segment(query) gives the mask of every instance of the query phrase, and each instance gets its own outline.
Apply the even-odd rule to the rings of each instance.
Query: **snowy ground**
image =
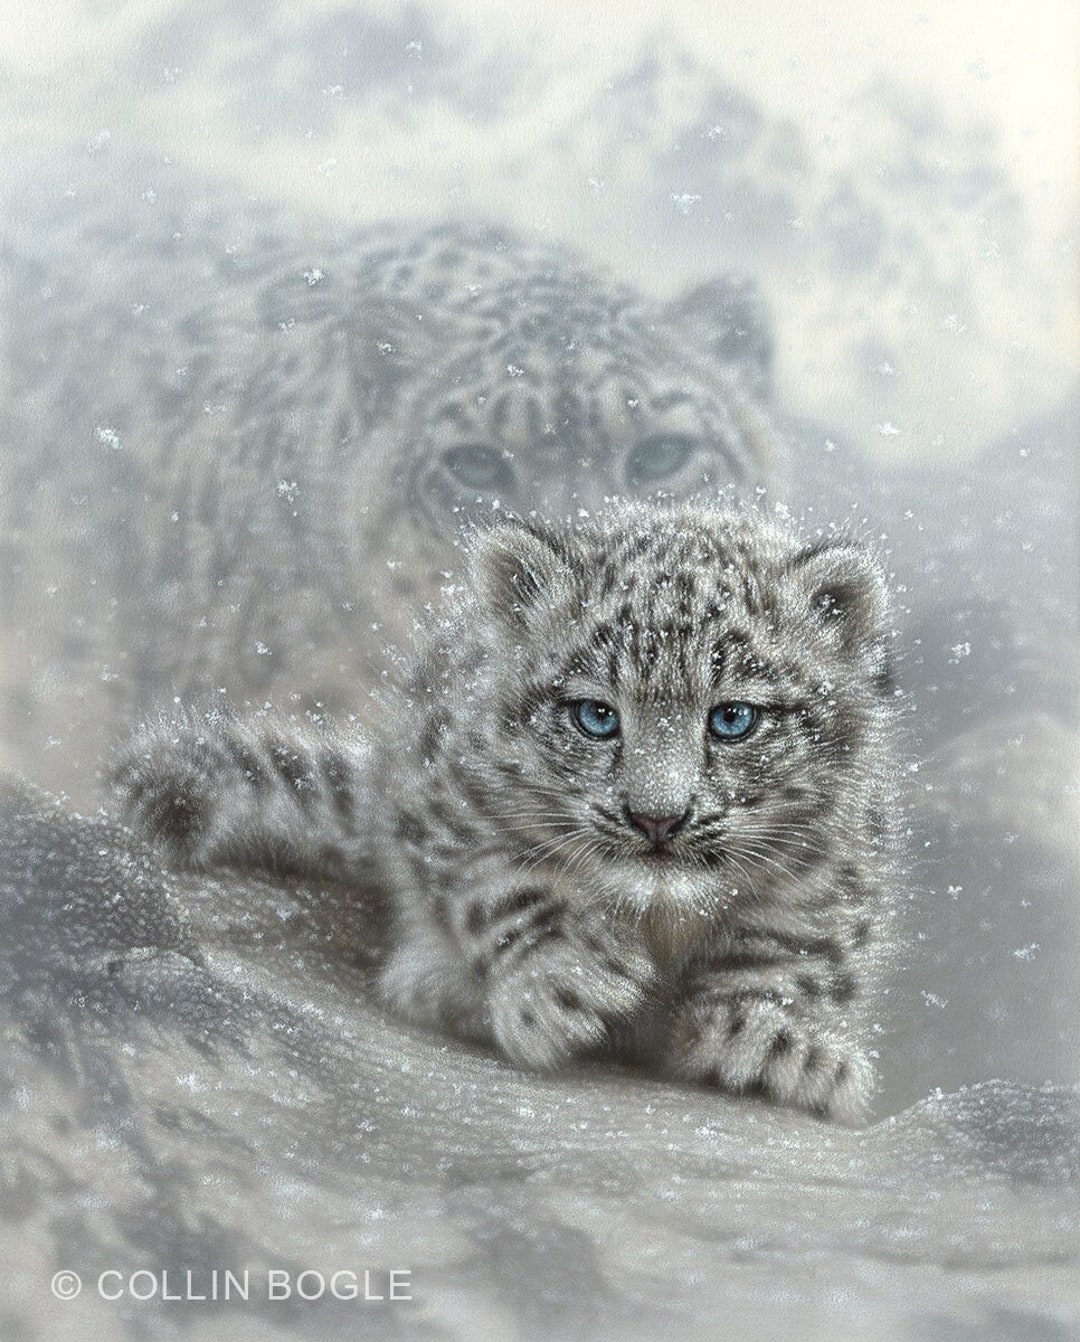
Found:
[[[4,797],[5,1047],[4,1337],[220,1336],[555,1337],[1068,1338],[1080,1327],[1076,1070],[1080,1036],[1076,655],[1080,309],[1076,273],[1079,138],[1073,70],[1080,22],[1070,6],[999,1],[876,10],[839,0],[824,15],[800,5],[663,6],[548,7],[532,16],[492,4],[391,6],[146,0],[103,7],[69,0],[6,16],[0,46],[7,247],[42,264],[40,291],[70,285],[73,343],[93,351],[98,337],[78,295],[106,291],[120,262],[97,255],[81,218],[146,216],[127,242],[143,277],[157,264],[138,247],[180,182],[296,222],[491,220],[572,245],[641,289],[661,295],[730,267],[755,276],[770,298],[777,334],[776,413],[805,443],[801,502],[884,531],[913,606],[946,596],[934,647],[912,647],[901,672],[928,725],[916,733],[910,913],[882,1040],[883,1118],[862,1135],[609,1071],[541,1081],[389,1022],[365,1004],[358,926],[322,891],[165,877],[121,836],[14,791]],[[250,1305],[105,1303],[91,1288],[101,1270],[251,1268]],[[412,1269],[414,1301],[400,1305],[268,1302],[258,1283],[273,1269]],[[0,392],[13,405],[20,330],[8,319]],[[30,778],[62,778],[45,739],[18,762]],[[54,1300],[48,1279],[70,1267],[89,1282],[77,1303]],[[19,644],[4,647],[6,684],[20,681]],[[22,443],[9,441],[0,454],[2,480]],[[832,444],[846,444],[848,467],[834,472]]]
[[[4,1012],[14,1031],[3,1061],[12,1180],[5,1197],[6,1317],[13,1337],[309,1337],[617,1339],[804,1337],[808,1339],[1065,1339],[1080,1322],[1080,1092],[1000,1081],[931,1097],[859,1134],[761,1106],[601,1068],[546,1080],[524,1075],[491,1058],[402,1028],[366,1003],[363,978],[378,908],[311,887],[162,877],[154,861],[104,824],[74,823],[52,804],[4,790]],[[271,1300],[268,1274],[355,1272],[372,1271],[371,1294],[386,1293],[389,1269],[409,1272],[410,1302]],[[249,1298],[210,1303],[132,1300],[125,1284],[136,1294],[210,1295],[215,1267],[248,1272]],[[75,1300],[52,1300],[47,1282],[63,1269],[80,1273],[84,1292]]]

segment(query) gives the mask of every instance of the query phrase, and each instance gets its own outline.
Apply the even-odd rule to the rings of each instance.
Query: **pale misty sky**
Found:
[[[864,4],[864,0],[769,0],[734,0],[701,5],[700,0],[588,0],[551,0],[539,7],[506,6],[502,0],[450,0],[437,7],[451,16],[476,18],[561,63],[566,56],[590,57],[572,63],[594,75],[606,65],[616,66],[652,34],[669,33],[754,93],[773,114],[792,116],[814,139],[823,140],[851,94],[871,78],[887,73],[908,84],[924,84],[945,107],[993,122],[1001,135],[1009,165],[1030,198],[1040,200],[1056,223],[1064,221],[1080,200],[1080,6],[1066,0],[895,0],[887,7]],[[16,74],[49,76],[71,65],[109,81],[112,62],[144,20],[174,7],[169,0],[38,0],[7,0],[0,30],[0,61]]]
[[[319,71],[288,61],[306,26],[342,13],[342,0],[259,6],[206,0],[0,0],[0,92],[7,142],[28,148],[34,163],[106,142],[118,153],[143,149],[207,176],[239,181],[252,196],[293,202],[342,220],[471,214],[571,240],[646,288],[673,292],[696,262],[712,265],[673,214],[667,234],[691,239],[664,251],[634,216],[635,143],[595,144],[597,96],[649,50],[674,58],[665,87],[667,131],[679,124],[679,61],[686,56],[752,96],[772,123],[793,122],[822,182],[860,173],[869,193],[896,146],[873,137],[891,132],[862,92],[893,80],[909,110],[924,104],[947,128],[929,150],[944,180],[962,176],[968,160],[1002,166],[1023,200],[1024,238],[998,242],[999,218],[960,203],[951,217],[911,216],[941,271],[963,289],[978,320],[965,327],[929,302],[914,267],[903,288],[837,286],[793,245],[786,257],[732,254],[733,262],[766,280],[773,307],[785,314],[778,355],[778,390],[789,405],[832,422],[884,453],[973,452],[1009,424],[1052,406],[1076,377],[1080,330],[1080,5],[1071,0],[898,0],[886,7],[855,0],[669,0],[550,0],[543,6],[507,6],[504,0],[442,0],[419,9],[367,0],[356,11],[400,29],[410,16],[448,40],[481,104],[485,88],[499,91],[500,113],[494,120],[436,100],[410,107],[400,72],[391,104],[348,96],[329,119]],[[236,95],[234,70],[262,79],[255,14],[265,15],[277,64],[258,103]],[[900,377],[858,372],[859,343],[864,324],[896,353]],[[203,12],[215,35],[186,70],[187,40]],[[277,123],[260,124],[260,106],[288,91]],[[164,38],[139,39],[165,15]],[[592,183],[593,159],[616,180]],[[570,140],[578,157],[559,157]],[[662,283],[663,263],[677,269]],[[699,190],[693,175],[680,189]]]

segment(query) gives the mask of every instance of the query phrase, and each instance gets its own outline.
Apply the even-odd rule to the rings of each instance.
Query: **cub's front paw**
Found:
[[[500,976],[488,997],[491,1031],[496,1045],[514,1063],[537,1070],[551,1070],[572,1057],[602,1046],[609,1038],[612,1027],[631,1016],[642,1006],[656,971],[644,953],[629,947],[605,949],[570,936],[546,941],[535,947]]]
[[[688,1003],[678,1023],[674,1041],[672,1070],[680,1077],[702,1081],[732,1093],[762,1095],[780,1104],[805,1109],[819,1116],[854,1125],[863,1119],[874,1084],[874,1072],[867,1057],[839,1032],[818,1023],[792,1017],[780,1000],[720,997]]]
[[[185,724],[166,724],[142,729],[112,770],[110,781],[122,819],[142,837],[158,846],[170,861],[178,865],[200,866],[207,860],[223,803],[219,753],[197,730]]]

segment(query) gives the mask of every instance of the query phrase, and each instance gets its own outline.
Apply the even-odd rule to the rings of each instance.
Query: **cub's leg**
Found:
[[[392,1008],[412,1019],[493,1043],[510,1060],[529,1069],[548,1069],[606,1044],[615,1025],[633,1015],[644,1003],[655,972],[650,959],[628,938],[617,937],[602,920],[575,913],[543,879],[523,878],[492,854],[456,852],[457,861],[444,871],[430,856],[441,847],[430,834],[425,845],[414,845],[413,891],[418,904],[399,909],[399,945],[384,971],[381,994]]]
[[[672,1041],[670,1069],[674,1075],[713,1084],[730,1093],[762,1095],[778,1103],[803,1108],[823,1117],[854,1124],[863,1118],[875,1084],[871,1063],[855,1039],[846,1014],[857,993],[859,981],[839,942],[821,939],[794,940],[759,933],[738,938],[725,954],[699,968],[688,980]]]

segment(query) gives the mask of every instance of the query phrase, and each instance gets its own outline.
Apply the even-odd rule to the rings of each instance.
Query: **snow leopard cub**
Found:
[[[380,983],[384,1000],[407,1018],[493,1044],[514,1063],[543,1070],[602,1049],[666,1073],[854,1122],[863,1114],[874,1081],[858,1028],[889,878],[892,787],[887,587],[874,557],[856,543],[832,538],[805,545],[788,528],[749,509],[625,505],[578,526],[507,520],[472,537],[466,584],[450,593],[394,710],[376,779],[378,852],[392,892],[398,932]],[[223,722],[216,743],[206,727],[138,742],[118,774],[129,812],[199,862],[272,859],[310,866],[356,850],[370,835],[370,798],[357,802],[358,773],[323,742]],[[178,776],[196,737],[217,763]],[[176,824],[176,797],[187,788],[184,815],[199,822]],[[212,772],[223,815],[205,806]],[[273,815],[266,843],[251,837]]]

